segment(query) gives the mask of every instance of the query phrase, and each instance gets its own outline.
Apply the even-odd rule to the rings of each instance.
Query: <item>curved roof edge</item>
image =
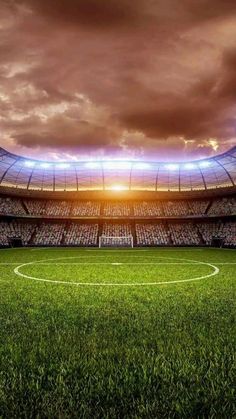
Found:
[[[194,160],[186,162],[156,162],[136,160],[99,160],[52,162],[27,158],[11,153],[0,147],[0,187],[5,187],[30,191],[38,191],[54,193],[92,191],[140,191],[177,193],[207,191],[216,189],[236,187],[236,146],[228,151],[206,159]]]
[[[175,164],[182,165],[191,163],[196,163],[196,164],[200,162],[214,160],[236,153],[236,145],[228,150],[222,153],[216,154],[213,156],[208,157],[199,159],[187,160],[186,161],[182,160],[170,160],[166,161],[156,160],[144,160],[140,159],[136,160],[120,158],[114,158],[116,159],[109,158],[100,160],[98,159],[91,159],[83,160],[85,159],[77,160],[44,160],[25,156],[16,154],[9,151],[2,147],[0,147],[0,155],[4,154],[12,158],[17,160],[30,161],[41,163],[47,163],[52,165],[63,164],[63,163],[68,164],[72,164],[76,165],[80,164],[93,162],[102,163],[113,161],[128,161],[132,163],[145,163],[149,164],[162,165]]]

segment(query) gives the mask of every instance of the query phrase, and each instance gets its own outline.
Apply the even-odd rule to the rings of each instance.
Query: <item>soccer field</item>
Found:
[[[30,249],[0,250],[0,314],[1,318],[0,375],[0,417],[98,418],[236,418],[236,252],[232,250],[195,248],[123,249],[34,248]]]

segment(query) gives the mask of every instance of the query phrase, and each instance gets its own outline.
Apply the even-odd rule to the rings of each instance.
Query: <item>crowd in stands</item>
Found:
[[[187,222],[189,223],[175,223],[173,224],[169,223],[169,228],[171,235],[172,241],[174,245],[200,245],[201,241],[197,228],[193,223]]]
[[[205,215],[208,207],[209,205],[209,201],[207,200],[191,200],[193,201],[188,201],[189,209],[189,215]]]
[[[48,224],[49,223],[41,223],[40,227],[36,233],[33,239],[33,243],[31,244],[40,245],[52,245],[57,246],[55,245],[60,245],[63,237],[64,229],[65,225],[62,223],[55,223],[57,224],[52,223]]]
[[[177,216],[188,215],[189,211],[188,205],[186,201],[164,201],[163,204],[164,214],[167,216]]]
[[[73,203],[71,211],[71,216],[90,217],[99,216],[100,214],[100,209],[101,205],[100,202],[92,201],[78,201]]]
[[[64,244],[67,245],[90,246],[96,246],[98,237],[98,224],[85,224],[71,223],[68,228],[64,236]]]
[[[217,238],[224,239],[227,231],[227,225],[228,223],[223,224],[222,222],[212,222],[210,223],[199,223],[198,226],[199,231],[202,236],[203,240],[206,245],[211,245],[212,240],[213,238]],[[226,229],[225,231],[225,227],[226,225]]]
[[[116,245],[130,245],[130,237],[136,238],[138,246],[171,245],[211,245],[214,238],[222,239],[225,245],[232,245],[236,246],[236,222],[229,221],[225,222],[220,221],[216,222],[201,222],[195,223],[189,222],[160,222],[152,223],[148,222],[136,223],[135,228],[135,234],[130,224],[126,223],[104,223],[100,230],[98,224],[89,223],[65,222],[33,222],[21,221],[16,219],[10,222],[4,221],[0,221],[0,246],[8,246],[12,238],[21,238],[23,245],[39,245],[54,246],[64,245],[95,246],[98,244],[99,235],[107,238],[114,237],[114,245],[119,236],[122,240]],[[122,238],[127,238],[127,244]]]
[[[131,207],[130,204],[123,202],[107,202],[104,204],[103,215],[106,216],[116,216],[114,217],[121,216],[130,216],[131,211]]]
[[[231,245],[236,246],[236,223],[230,222],[229,222],[225,224],[224,229],[224,245],[228,246]]]
[[[45,200],[38,200],[29,199],[24,201],[25,207],[26,207],[29,214],[32,215],[46,215],[47,213],[46,207],[47,203],[47,201]]]
[[[69,201],[65,201],[49,200],[48,202],[47,200],[46,210],[46,214],[49,216],[61,216],[66,217],[70,215],[71,209],[71,204]]]
[[[236,199],[234,198],[220,198],[222,199],[217,199],[213,201],[208,213],[210,215],[227,215],[236,214]]]
[[[30,223],[17,220],[14,220],[10,222],[0,222],[0,246],[7,246],[10,244],[10,240],[15,238],[19,238],[21,239],[24,246],[28,245],[34,232],[37,230],[37,224],[35,223]]]
[[[7,198],[3,197],[0,197],[0,214],[11,215],[21,215],[25,214],[25,211],[21,203],[21,200],[8,197]]]
[[[163,216],[163,209],[161,203],[162,202],[154,201],[150,201],[148,202],[144,201],[142,202],[135,202],[133,206],[134,210],[134,215],[136,216],[147,217],[152,216],[150,217],[157,216]]]
[[[120,224],[112,223],[105,223],[103,224],[102,235],[110,237],[110,236],[119,237],[124,236],[128,236],[132,234],[131,231],[131,225],[127,223],[118,223]]]
[[[153,224],[143,223],[137,223],[136,225],[136,229],[137,245],[140,246],[145,246],[166,245],[170,244],[170,235],[168,230],[164,224],[162,223]]]
[[[236,214],[236,198],[232,197],[209,200],[198,199],[192,200],[154,201],[125,202],[113,201],[103,203],[96,201],[73,201],[34,199],[25,199],[4,197],[0,197],[0,214],[5,215],[26,215],[37,216],[60,217],[97,217],[101,216],[112,217],[127,217],[131,216],[140,217],[169,217],[200,216],[209,215],[211,216]]]

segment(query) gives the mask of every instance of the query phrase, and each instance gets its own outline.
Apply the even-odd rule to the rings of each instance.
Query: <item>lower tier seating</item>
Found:
[[[23,245],[50,246],[70,245],[85,246],[97,246],[99,241],[99,236],[114,237],[133,237],[134,245],[141,246],[173,245],[177,246],[188,245],[196,246],[203,245],[211,245],[213,239],[217,238],[222,239],[223,243],[228,246],[236,246],[236,222],[230,221],[224,222],[220,221],[206,222],[169,222],[142,222],[132,225],[126,222],[122,223],[103,223],[100,227],[98,223],[61,222],[23,221],[16,219],[12,221],[0,221],[0,246],[8,246],[13,238],[21,238]]]

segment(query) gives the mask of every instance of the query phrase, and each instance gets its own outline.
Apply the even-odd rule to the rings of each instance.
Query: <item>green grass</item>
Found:
[[[48,249],[38,250],[0,250],[0,418],[207,418],[236,418],[236,412],[236,260],[236,251],[230,250],[195,249],[107,250],[89,251],[85,249]],[[197,261],[209,263],[220,269],[217,275],[203,279],[172,284],[171,281],[187,280],[210,275],[215,268]],[[25,275],[53,281],[44,282],[18,276],[13,272],[18,265],[38,261],[21,267],[19,271]],[[140,285],[146,283],[167,282],[157,285]],[[54,281],[67,282],[61,284]]]

